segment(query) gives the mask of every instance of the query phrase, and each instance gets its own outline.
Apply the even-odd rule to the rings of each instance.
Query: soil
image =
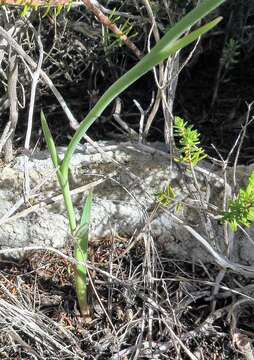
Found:
[[[0,299],[8,304],[4,313],[1,302],[1,359],[132,359],[136,357],[142,359],[189,359],[184,346],[179,345],[180,340],[197,358],[208,359],[244,359],[232,341],[232,332],[239,332],[246,337],[254,333],[250,315],[253,309],[250,305],[233,314],[239,319],[235,325],[231,308],[238,298],[236,292],[243,288],[245,293],[250,284],[243,279],[228,273],[223,282],[223,288],[217,296],[212,297],[217,271],[213,266],[196,265],[164,257],[152,247],[150,256],[142,241],[129,249],[130,239],[117,238],[98,243],[90,242],[90,258],[94,266],[112,275],[112,279],[95,270],[90,272],[91,279],[89,288],[91,311],[90,317],[85,320],[80,317],[73,282],[73,270],[64,258],[44,252],[32,254],[19,264],[6,261],[0,263],[0,274],[1,280]],[[153,260],[153,268],[149,270],[146,262],[151,255]],[[48,332],[50,318],[50,338],[42,338],[41,332]],[[13,306],[20,309],[18,313],[13,312]],[[65,253],[70,253],[71,249],[66,249]],[[40,328],[36,329],[35,324],[39,324]]]

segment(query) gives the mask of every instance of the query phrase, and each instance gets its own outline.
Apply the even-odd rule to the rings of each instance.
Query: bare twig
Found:
[[[175,145],[173,133],[173,123],[174,119],[173,114],[173,107],[178,79],[179,61],[179,52],[168,59],[166,65],[164,73],[163,85],[162,96],[162,105],[164,116],[165,121],[164,126],[164,134],[165,142],[169,145],[171,156],[173,157],[175,153]]]
[[[0,303],[1,329],[1,333],[6,332],[13,336],[13,334],[20,345],[20,339],[15,336],[15,334],[21,333],[25,334],[27,339],[31,339],[38,346],[38,350],[46,346],[51,358],[57,351],[62,357],[69,356],[79,359],[83,359],[84,354],[78,345],[77,339],[69,332],[65,328],[49,318],[42,313],[39,314],[21,304],[16,298],[12,299],[9,302],[1,298]],[[25,349],[27,350],[29,355],[36,353],[28,343],[23,343],[22,339],[21,345],[25,345]],[[12,328],[18,330],[18,332],[13,333]],[[4,291],[5,290],[2,285],[0,290]],[[34,356],[31,358],[39,358]]]
[[[0,220],[0,225],[4,224],[7,220],[8,219],[23,205],[25,201],[24,196],[21,197],[21,198],[17,200],[13,206],[4,214]],[[40,182],[31,190],[30,195],[30,199],[32,195],[36,196],[37,191],[45,184],[52,175],[56,173],[57,169],[58,168],[54,168],[53,171],[50,171],[49,174],[46,174],[41,182]]]
[[[11,121],[9,120],[6,125],[0,139],[0,153],[1,153],[3,148],[6,143],[6,142],[9,138],[13,132],[15,130],[11,129]]]
[[[43,70],[40,70],[40,74],[45,83],[47,84],[59,102],[62,108],[69,120],[72,128],[76,129],[79,125],[78,121],[76,120],[71,112],[68,107],[65,101],[60,93],[56,88],[51,80]],[[17,53],[35,70],[37,69],[37,64],[23,49],[12,37],[7,31],[0,26],[0,36],[2,36]]]
[[[140,104],[137,100],[134,99],[133,101],[136,106],[140,112],[139,130],[139,137],[138,139],[139,143],[142,143],[143,141],[144,122],[145,117],[145,113],[146,113],[142,108]]]
[[[191,360],[198,360],[198,359],[187,347],[183,342],[175,333],[171,327],[170,324],[169,325],[165,319],[164,322],[166,326],[170,332],[171,335],[183,349],[187,355],[188,355]]]
[[[130,138],[135,139],[139,138],[137,132],[130,127],[125,121],[123,121],[120,115],[121,113],[121,99],[119,98],[116,99],[116,103],[115,110],[113,116],[115,120],[122,128],[125,131],[129,134]]]
[[[18,120],[18,108],[17,91],[18,71],[18,67],[17,56],[11,49],[9,60],[9,67],[8,90],[8,94],[10,106],[9,116],[10,128],[10,134],[5,144],[4,149],[4,156],[7,163],[13,160],[13,146],[12,142],[13,142],[14,135]]]
[[[37,245],[39,246],[34,246],[18,247],[14,248],[0,249],[0,256],[2,255],[7,256],[11,256],[11,254],[19,253],[23,253],[24,254],[30,252],[42,251],[51,253],[55,254],[68,261],[72,264],[74,265],[86,265],[88,269],[94,270],[107,278],[109,278],[113,280],[117,283],[123,285],[127,287],[129,286],[132,287],[133,285],[133,281],[129,282],[129,283],[126,281],[120,280],[115,276],[95,266],[89,261],[85,262],[87,263],[85,264],[82,262],[77,261],[74,257],[67,255],[62,251],[53,247],[41,246]]]
[[[9,223],[15,221],[20,218],[24,217],[33,212],[37,211],[42,208],[46,206],[48,206],[63,199],[63,194],[58,194],[60,195],[49,196],[45,196],[45,198],[41,200],[37,203],[33,205],[28,208],[21,211],[12,216],[6,216],[0,220],[0,225],[4,224],[5,223]],[[103,178],[90,183],[71,190],[71,195],[75,195],[81,193],[83,193],[95,188],[95,187],[104,182],[109,178],[107,177],[108,178]],[[18,203],[20,208],[24,202],[23,198],[21,198]],[[115,175],[115,173],[113,173],[108,176],[110,177]],[[30,199],[32,198],[32,194],[30,192]],[[39,195],[35,193],[34,197],[38,196]]]
[[[33,117],[35,100],[36,90],[39,78],[42,65],[43,57],[43,48],[40,36],[40,34],[36,34],[36,32],[33,33],[35,33],[39,48],[39,58],[38,65],[35,71],[32,75],[32,82],[31,91],[30,102],[28,118],[28,122],[25,140],[25,144],[24,146],[25,150],[24,159],[24,173],[25,177],[24,182],[25,196],[26,200],[29,196],[30,188],[29,174],[28,165],[29,158],[28,157],[30,146],[30,140],[32,131]]]
[[[229,313],[229,317],[231,321],[231,332],[233,340],[238,349],[240,350],[247,360],[254,360],[254,350],[251,339],[246,335],[241,333],[238,329],[237,325],[239,317],[239,312],[243,309],[246,304],[248,304],[253,307],[254,303],[254,298],[253,300],[247,299],[242,299],[233,304],[231,311]]]
[[[95,15],[102,25],[103,25],[108,28],[120,39],[125,43],[125,45],[131,49],[138,59],[142,59],[143,55],[142,53],[133,42],[119,29],[116,24],[115,24],[105,15],[104,14],[98,6],[96,6],[95,2],[90,0],[83,0],[84,3],[87,8]]]
[[[54,85],[52,81],[44,71],[40,69],[40,75],[45,83],[47,84],[55,96],[61,106],[69,121],[71,127],[75,130],[79,127],[79,123],[70,110],[67,105],[62,95]],[[0,26],[0,34],[10,45],[34,70],[37,69],[37,64],[23,49],[12,37],[9,33]],[[84,139],[95,147],[99,152],[104,152],[100,148],[88,135],[84,135]]]
[[[153,105],[153,107],[148,117],[144,131],[144,136],[147,137],[151,126],[160,106],[162,94],[161,96],[161,87],[163,80],[164,69],[164,65],[161,63],[159,66],[159,79],[158,81],[156,71],[154,68],[154,75],[157,86],[157,92],[155,101]],[[147,0],[143,0],[143,3],[147,11],[151,24],[151,29],[148,38],[148,49],[150,52],[150,43],[149,39],[150,39],[152,32],[157,43],[160,39],[160,36],[157,24],[149,1]]]
[[[252,103],[247,104],[247,112],[245,122],[242,128],[240,135],[240,141],[237,150],[234,162],[233,169],[234,169],[233,174],[233,180],[234,190],[236,187],[236,168],[238,163],[240,152],[242,148],[243,143],[245,138],[247,129],[249,125],[253,122],[254,118],[254,116],[250,117],[251,112],[254,102],[250,102]]]

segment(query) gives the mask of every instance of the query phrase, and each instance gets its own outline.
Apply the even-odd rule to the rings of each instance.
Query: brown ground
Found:
[[[132,359],[136,358],[141,359],[189,359],[188,350],[199,359],[244,359],[233,342],[239,332],[244,336],[253,336],[253,327],[250,315],[252,311],[251,303],[247,303],[239,309],[232,306],[240,299],[244,299],[253,285],[231,274],[226,276],[216,297],[212,296],[218,271],[215,267],[193,264],[163,257],[152,244],[150,248],[140,241],[131,248],[132,240],[117,238],[94,244],[90,241],[90,258],[94,266],[106,272],[90,271],[91,281],[89,289],[91,309],[91,320],[87,323],[80,317],[73,285],[72,269],[67,261],[45,252],[31,254],[23,263],[1,262],[1,304],[0,308],[1,344],[1,359]]]

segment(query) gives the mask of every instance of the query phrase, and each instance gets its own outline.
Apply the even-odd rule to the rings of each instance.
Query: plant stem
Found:
[[[69,184],[68,173],[66,178],[64,178],[60,170],[57,173],[58,180],[63,194],[65,207],[66,207],[69,224],[70,230],[72,235],[73,235],[75,231],[77,226],[76,223],[75,213],[73,204],[71,196],[70,188]]]
[[[80,311],[83,317],[89,315],[89,309],[87,297],[87,271],[86,266],[85,266],[81,264],[77,264],[75,270],[75,286],[79,305]],[[86,263],[87,259],[87,242],[84,242],[82,239],[78,238],[75,241],[74,258],[78,261],[84,263]],[[84,246],[84,249],[81,247]]]
[[[93,195],[91,191],[87,197],[84,205],[79,228],[75,235],[75,243],[74,258],[80,263],[76,266],[75,273],[75,281],[76,289],[80,310],[83,316],[85,317],[89,315],[89,308],[87,300],[87,274],[86,261],[88,257],[89,228],[91,213]]]

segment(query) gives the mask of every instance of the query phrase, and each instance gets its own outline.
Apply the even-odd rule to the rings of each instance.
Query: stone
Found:
[[[200,211],[200,199],[190,173],[184,172],[179,164],[172,164],[163,144],[155,143],[148,146],[128,143],[115,144],[110,142],[97,142],[97,149],[89,145],[81,145],[72,158],[70,174],[71,189],[79,189],[73,196],[77,218],[79,218],[87,192],[82,191],[84,185],[100,181],[94,188],[94,198],[90,231],[90,238],[100,239],[117,234],[124,236],[140,236],[149,234],[153,240],[167,256],[204,262],[213,261],[209,246],[219,253],[225,256],[227,247],[223,235],[223,225],[213,216],[207,222],[204,212]],[[73,240],[69,233],[65,207],[62,200],[53,202],[49,205],[38,207],[37,204],[60,193],[52,163],[47,150],[32,155],[28,161],[32,196],[27,202],[23,202],[24,162],[24,155],[18,156],[10,166],[3,166],[0,175],[0,245],[2,249],[29,246],[43,246],[61,249]],[[203,162],[197,169],[196,174],[203,201],[213,215],[218,215],[214,210],[216,206],[221,209],[223,198],[223,179],[209,162]],[[235,237],[232,252],[232,259],[245,264],[251,264],[254,259],[253,244],[240,234]],[[170,185],[174,191],[175,197],[173,202],[165,209],[158,206],[158,193],[163,191]],[[253,167],[238,167],[239,184],[243,184]],[[189,232],[189,226],[206,240],[209,245],[205,247]],[[63,157],[65,148],[58,148],[59,156]],[[33,188],[38,187],[34,197]],[[16,212],[11,211],[16,203]],[[251,237],[253,230],[249,229]],[[18,201],[22,206],[17,206]]]

